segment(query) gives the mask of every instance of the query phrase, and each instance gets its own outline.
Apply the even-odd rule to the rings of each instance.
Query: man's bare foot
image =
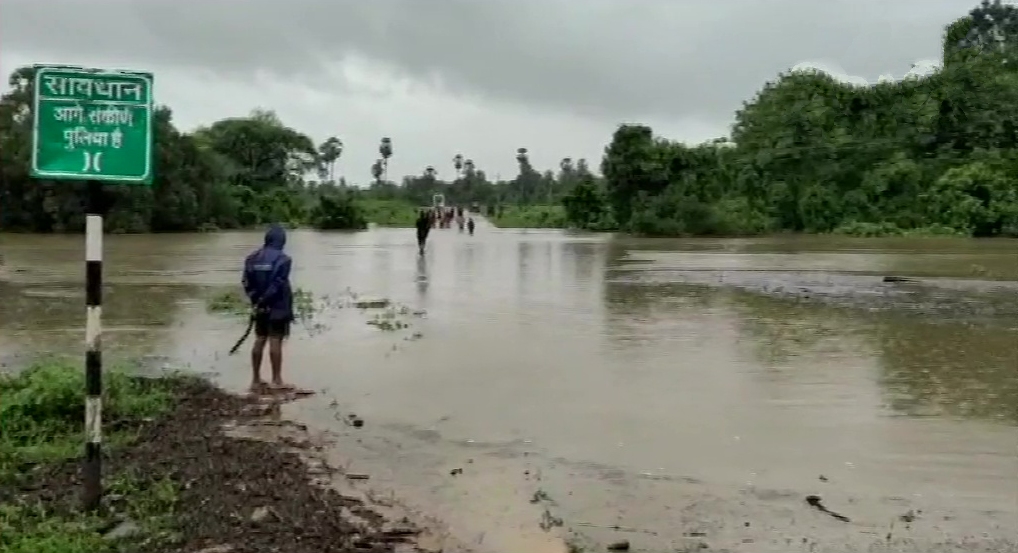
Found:
[[[284,392],[295,390],[295,386],[281,381],[273,381],[270,386],[273,391]]]
[[[265,382],[260,380],[252,382],[249,388],[249,393],[254,395],[263,394],[266,390],[267,386]]]
[[[309,389],[300,388],[287,383],[277,383],[279,382],[271,384],[272,392],[277,393],[291,395],[295,397],[304,397],[314,395],[314,391]]]

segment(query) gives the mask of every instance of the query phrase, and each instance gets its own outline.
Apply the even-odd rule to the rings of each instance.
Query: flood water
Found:
[[[426,317],[400,316],[411,328],[390,332],[368,325],[372,312],[335,306],[316,314],[313,325],[297,325],[287,350],[287,378],[323,393],[289,408],[289,414],[336,432],[335,459],[371,477],[369,486],[437,518],[458,541],[480,552],[565,551],[562,536],[584,543],[629,539],[635,548],[658,551],[1014,551],[1018,517],[1018,242],[788,238],[745,240],[644,240],[553,231],[497,230],[483,223],[472,237],[454,230],[434,230],[425,259],[418,259],[412,230],[376,229],[358,234],[291,231],[287,248],[295,260],[294,284],[320,297],[341,298],[350,291],[426,310]],[[106,245],[103,348],[111,361],[142,356],[217,374],[226,387],[241,389],[251,378],[245,355],[224,355],[243,329],[242,320],[207,313],[205,299],[223,287],[237,285],[242,257],[262,243],[260,232],[190,235],[109,236]],[[0,237],[0,356],[9,362],[42,351],[79,354],[83,346],[83,241],[81,237],[4,235]],[[852,520],[840,522],[804,504],[809,493]],[[365,428],[351,429],[340,420],[353,411],[366,420]],[[922,283],[884,284],[882,275],[916,276]],[[918,514],[909,525],[899,517]]]

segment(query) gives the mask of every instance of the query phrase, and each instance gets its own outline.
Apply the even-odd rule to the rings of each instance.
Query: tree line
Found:
[[[392,138],[381,138],[368,186],[352,186],[336,169],[343,152],[343,140],[332,136],[317,145],[309,136],[286,125],[271,111],[257,110],[246,117],[227,118],[188,133],[176,129],[168,106],[155,112],[155,181],[152,187],[106,186],[109,229],[124,232],[164,232],[240,228],[272,222],[328,228],[363,228],[370,222],[411,225],[415,207],[430,205],[433,194],[443,194],[449,204],[482,204],[514,226],[559,226],[654,235],[749,235],[783,231],[869,235],[897,234],[1018,235],[1018,8],[986,0],[944,30],[941,68],[931,75],[866,86],[846,85],[819,71],[797,71],[780,74],[737,111],[730,135],[694,146],[657,137],[647,125],[622,125],[616,130],[601,159],[601,175],[594,175],[585,159],[563,159],[556,171],[535,169],[526,148],[516,150],[518,173],[512,180],[494,182],[466,155],[456,154],[442,166],[429,166],[397,183],[389,179],[388,165],[395,152]],[[10,75],[10,91],[0,98],[0,231],[61,232],[82,230],[84,187],[79,183],[30,179],[33,68],[27,66]],[[451,170],[449,180],[438,176]]]
[[[515,152],[520,174],[510,181],[492,182],[472,160],[458,153],[445,166],[453,178],[442,180],[435,166],[424,167],[419,175],[404,177],[399,184],[388,180],[388,162],[395,152],[392,138],[380,138],[378,160],[364,173],[372,177],[367,186],[354,186],[336,171],[345,146],[339,137],[330,137],[317,145],[310,136],[286,125],[273,111],[255,110],[247,116],[223,119],[186,133],[174,126],[171,108],[159,105],[154,114],[154,181],[152,186],[110,185],[103,187],[107,229],[112,232],[182,232],[249,227],[273,222],[333,229],[359,229],[371,222],[411,226],[418,207],[430,205],[434,194],[443,194],[450,205],[485,204],[493,209],[500,205],[556,204],[589,170],[585,160],[564,159],[557,174],[533,168],[526,147]],[[78,232],[84,228],[85,186],[83,182],[30,179],[34,67],[23,67],[11,73],[8,92],[0,98],[0,230],[28,232]]]
[[[823,73],[798,71],[781,74],[737,111],[730,136],[693,146],[655,137],[647,125],[620,126],[605,151],[601,167],[603,179],[588,179],[564,198],[567,222],[574,227],[598,230],[623,230],[650,235],[748,235],[780,231],[868,235],[934,233],[980,236],[1018,235],[1018,8],[987,0],[944,29],[942,68],[928,76],[866,86],[844,84]]]

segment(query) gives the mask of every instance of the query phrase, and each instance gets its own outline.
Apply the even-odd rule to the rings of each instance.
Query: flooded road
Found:
[[[498,230],[482,224],[474,237],[451,230],[435,230],[425,259],[418,259],[412,230],[379,229],[353,234],[292,231],[287,248],[295,260],[294,285],[331,300],[310,324],[297,326],[286,353],[289,378],[323,393],[289,408],[290,414],[337,433],[335,458],[353,471],[371,474],[370,486],[437,518],[459,543],[480,552],[544,552],[629,539],[634,549],[657,551],[1018,551],[1018,243],[1008,242],[794,238],[747,240],[642,240],[549,231]],[[111,360],[147,356],[200,371],[215,371],[226,386],[241,389],[250,377],[245,355],[224,355],[243,329],[241,320],[207,313],[206,300],[216,290],[237,284],[242,256],[262,242],[260,233],[107,237],[104,351]],[[79,353],[83,339],[82,238],[2,235],[0,360],[43,351]],[[373,312],[336,305],[350,291],[426,311],[426,316],[398,315],[410,328],[386,331],[367,324]],[[820,495],[825,506],[851,519],[844,523],[806,504],[806,495]],[[366,420],[365,428],[349,428],[341,419],[352,412]],[[882,282],[885,275],[908,277],[916,282]]]

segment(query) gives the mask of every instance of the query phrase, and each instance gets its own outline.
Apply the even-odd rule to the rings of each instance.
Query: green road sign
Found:
[[[36,66],[34,89],[33,145],[31,175],[38,178],[95,180],[151,185],[153,177],[153,75],[149,73],[112,71],[62,66]]]

